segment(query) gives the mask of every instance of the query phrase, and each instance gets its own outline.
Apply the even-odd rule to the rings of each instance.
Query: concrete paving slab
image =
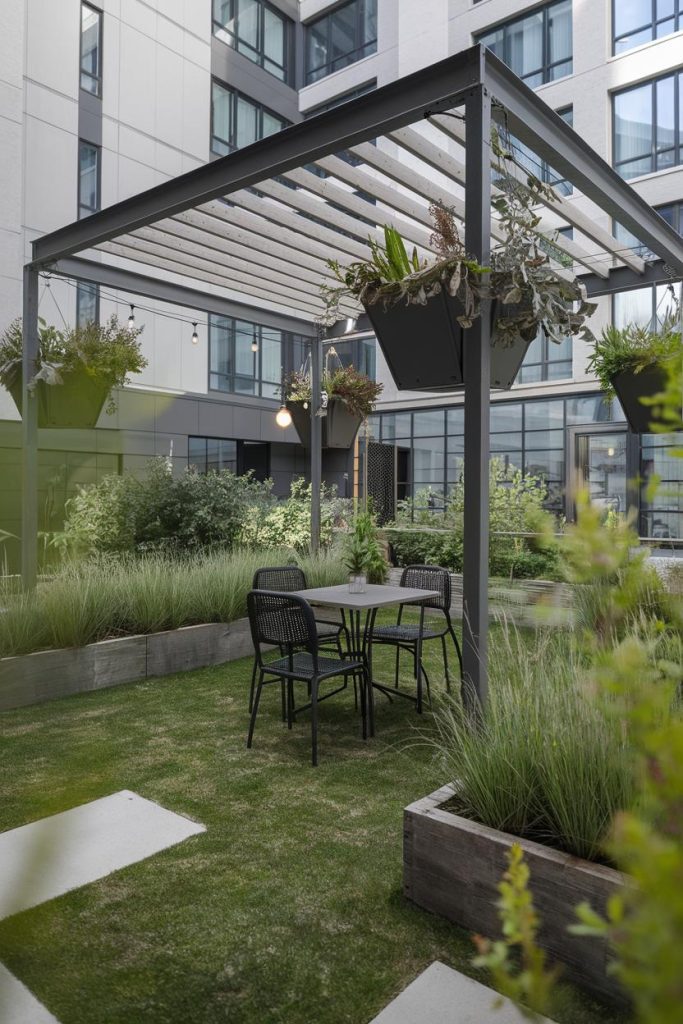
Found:
[[[5,1024],[60,1024],[57,1020],[31,993],[31,992],[0,963],[0,1020]]]
[[[504,999],[500,1008],[494,1008],[495,1001],[501,998],[495,991],[436,960],[373,1020],[371,1024],[475,1024],[528,1024],[528,1020],[509,999]],[[554,1024],[545,1017],[539,1017],[538,1024]]]
[[[205,830],[204,826],[165,809],[127,789],[64,812],[0,834],[0,919],[38,905],[146,858]]]

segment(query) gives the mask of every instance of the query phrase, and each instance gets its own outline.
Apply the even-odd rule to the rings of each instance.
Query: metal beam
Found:
[[[438,112],[453,108],[462,102],[465,92],[481,80],[481,46],[475,46],[387,85],[376,91],[292,126],[267,138],[120,202],[111,207],[44,236],[33,242],[33,260],[41,264],[75,253],[175,214],[310,163],[331,153],[377,137],[391,130],[419,121],[427,111]]]
[[[605,161],[538,96],[489,50],[484,50],[484,78],[486,87],[504,109],[506,125],[512,134],[576,186],[604,212],[614,218],[672,267],[677,274],[683,274],[683,240],[619,174]]]
[[[316,335],[311,342],[311,400],[310,405],[311,427],[310,471],[311,485],[311,549],[314,554],[318,553],[320,545],[321,509],[320,493],[322,478],[322,420],[320,416],[322,379],[322,329],[318,323]]]
[[[653,262],[646,262],[644,272],[639,274],[627,267],[616,268],[611,271],[607,282],[593,274],[583,275],[579,278],[586,288],[588,297],[592,298],[647,286],[661,284],[669,284],[674,280],[670,268],[661,259]]]
[[[270,328],[305,334],[311,334],[312,322],[301,317],[295,318],[285,314],[279,314],[204,291],[119,267],[77,257],[67,257],[60,260],[51,267],[51,273],[71,279],[91,282],[106,287],[204,313],[209,313],[253,321]]]
[[[465,386],[463,579],[463,700],[469,711],[475,713],[485,705],[488,687],[488,625],[490,386],[491,331],[489,304],[482,302],[481,314],[465,334],[463,349]],[[467,141],[466,154],[466,177],[469,184],[466,194],[466,249],[484,266],[489,265],[491,229],[491,149],[490,142],[491,100],[485,89],[480,87],[471,91],[466,102]]]
[[[36,358],[38,354],[38,270],[26,265],[23,272],[22,361],[22,505],[21,564],[23,589],[29,591],[35,588],[37,578],[38,524],[38,399],[36,393],[28,388],[36,371]]]

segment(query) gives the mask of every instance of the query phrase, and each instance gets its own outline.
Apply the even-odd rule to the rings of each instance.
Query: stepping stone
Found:
[[[153,855],[192,836],[206,831],[204,826],[170,811],[130,791],[125,790],[0,834],[0,919],[38,905]]]
[[[441,963],[436,960],[421,974],[370,1023],[373,1024],[466,1024],[528,1024],[528,1020],[513,1003],[486,986]],[[548,1018],[538,1017],[538,1024],[554,1024]],[[502,998],[502,1005],[494,1010],[494,1003]]]

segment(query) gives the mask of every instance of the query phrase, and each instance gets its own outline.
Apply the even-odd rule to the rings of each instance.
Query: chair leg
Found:
[[[441,640],[443,655],[443,659],[445,674],[446,688],[449,693],[451,689],[450,673],[449,670],[445,634],[441,635]]]
[[[395,661],[395,689],[399,690],[399,675],[400,659],[400,655],[401,649],[397,644],[396,648]]]
[[[360,695],[362,726],[362,738],[367,741],[367,717],[366,694],[366,676],[364,670],[359,673],[354,673],[354,690],[360,685]]]
[[[252,710],[251,715],[247,743],[247,748],[251,748],[256,719],[263,685],[264,673],[262,670],[259,674],[259,678]]]
[[[287,686],[285,679],[282,679],[281,686],[281,709],[282,721],[286,723],[288,716],[288,709]]]
[[[459,663],[460,673],[461,681],[463,676],[463,664],[461,648],[456,634],[452,625],[449,622],[449,631],[454,643],[455,648]]]
[[[294,710],[294,687],[293,680],[289,679],[287,683],[287,719],[288,729],[291,730],[293,726]]]
[[[312,765],[316,767],[318,762],[317,753],[318,712],[318,680],[314,677],[311,683],[311,726],[312,748]]]
[[[252,670],[250,690],[249,701],[249,712],[251,715],[252,709],[253,711],[254,696],[256,684],[256,678],[258,665],[255,657]]]

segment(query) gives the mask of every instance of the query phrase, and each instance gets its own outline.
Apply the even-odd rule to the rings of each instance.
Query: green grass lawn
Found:
[[[291,734],[281,725],[277,687],[266,691],[252,751],[245,750],[250,661],[111,689],[0,715],[0,830],[8,829],[125,788],[206,824],[207,833],[51,902],[0,923],[0,958],[64,1024],[215,1024],[333,1024],[366,1022],[435,958],[471,973],[472,942],[466,932],[407,903],[401,892],[402,808],[445,782],[429,743],[430,715],[420,720],[409,704],[377,698],[377,737],[364,744],[350,689],[321,706],[319,769],[310,768],[309,721],[304,715]],[[564,1024],[611,1024],[624,1018],[573,993],[558,1018]]]

